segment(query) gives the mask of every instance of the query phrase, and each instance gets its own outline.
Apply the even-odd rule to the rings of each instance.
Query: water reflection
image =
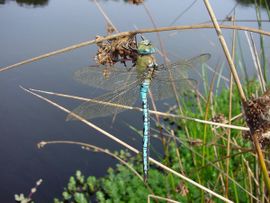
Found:
[[[247,6],[253,4],[255,4],[257,2],[258,5],[260,3],[256,0],[235,0],[236,2],[242,5],[246,5]],[[263,0],[265,1],[261,1],[261,6],[265,8],[266,8],[266,3],[269,8],[270,4],[270,0]]]
[[[257,4],[259,4],[258,0],[234,0],[238,3],[242,5],[246,5],[247,6],[253,4],[255,4],[257,1]],[[127,3],[140,4],[144,2],[145,1],[147,0],[101,0],[104,1],[123,1]],[[262,2],[260,3],[262,7],[266,8],[266,3],[269,8],[270,6],[270,0],[262,0],[264,1],[260,1]],[[95,0],[91,0],[93,1]]]
[[[137,5],[141,4],[147,0],[102,0],[103,1],[107,1],[105,2],[110,1],[116,1],[114,2],[118,1],[120,2],[125,1],[123,2],[133,4]],[[96,0],[92,0],[90,1],[94,1]],[[97,0],[100,1],[101,1],[101,0]]]
[[[47,5],[49,0],[0,0],[0,4],[4,4],[10,2],[16,1],[17,4],[21,6],[27,6],[38,7],[42,7]]]
[[[40,7],[45,6],[47,5],[49,0],[0,0],[0,4],[4,4],[9,2],[16,1],[17,4],[21,6],[25,6]],[[112,0],[115,1],[123,1],[127,3],[138,4],[136,5],[140,4],[146,0]],[[112,1],[110,0],[102,0],[105,1]]]
[[[48,5],[49,0],[0,0],[0,4],[4,4],[9,2],[16,1],[17,4],[21,6],[27,6],[38,7],[42,7]],[[239,4],[248,6],[252,4],[255,4],[256,0],[234,0]],[[119,2],[123,1],[127,3],[139,4],[145,1],[146,0],[101,0],[104,1],[119,1]],[[265,0],[261,2],[261,6],[265,8],[266,8],[266,3],[269,8],[270,6],[270,0]]]

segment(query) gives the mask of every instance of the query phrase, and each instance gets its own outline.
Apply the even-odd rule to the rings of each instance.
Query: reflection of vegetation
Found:
[[[117,2],[115,1],[120,2],[124,1],[125,3],[129,3],[138,5],[144,2],[145,1],[147,0],[98,0],[101,1],[112,1]],[[90,0],[93,1],[95,0]]]
[[[257,1],[257,4],[262,3],[260,4],[264,7],[266,7],[266,3],[269,8],[270,4],[270,0],[264,0],[260,1],[256,0],[236,0],[236,2],[241,3],[239,4],[246,5],[255,4]]]
[[[17,4],[21,5],[19,6],[24,6],[26,5],[35,7],[42,6],[46,6],[48,4],[48,0],[15,0]],[[10,1],[15,1],[13,0],[0,0],[0,4],[4,4]]]
[[[8,2],[9,1],[16,1],[19,5],[23,6],[24,5],[28,5],[36,7],[37,6],[44,6],[48,4],[48,0],[0,0],[0,4],[4,4]],[[267,3],[268,7],[270,6],[270,0],[262,0],[262,1],[254,0],[234,0],[237,2],[242,5],[247,5],[247,6],[251,4],[255,4],[256,1],[257,1],[257,3],[261,2],[262,6],[265,7]],[[123,1],[129,3],[139,4],[143,2],[143,0],[113,0],[116,1]],[[103,0],[106,1],[111,1],[109,0]]]
[[[48,0],[16,0],[16,2],[20,5],[25,5],[40,6],[44,6],[48,4]]]
[[[126,2],[138,5],[144,2],[144,0],[123,0]]]

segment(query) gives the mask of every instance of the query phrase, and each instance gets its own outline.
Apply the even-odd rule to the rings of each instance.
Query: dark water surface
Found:
[[[66,114],[45,102],[21,90],[18,85],[46,90],[59,92],[88,97],[96,96],[99,92],[75,82],[72,78],[72,74],[77,69],[94,63],[93,59],[96,49],[94,45],[52,57],[8,71],[0,73],[0,176],[1,180],[0,189],[0,202],[14,202],[14,193],[27,193],[41,177],[44,181],[34,196],[35,202],[52,202],[53,197],[59,197],[70,176],[74,174],[76,169],[81,169],[85,175],[103,176],[109,166],[113,166],[116,162],[105,155],[93,153],[82,150],[77,146],[63,145],[51,145],[40,151],[35,144],[43,140],[69,140],[82,141],[112,150],[119,149],[119,145],[111,141],[103,135],[78,122],[65,122]],[[87,40],[94,39],[97,34],[105,35],[105,21],[94,3],[86,0],[14,1],[1,0],[0,5],[0,63],[1,67],[29,58]],[[214,31],[206,30],[197,30],[195,31],[169,32],[161,34],[167,51],[172,60],[178,57],[189,57],[207,52],[213,56],[208,64],[214,67],[220,61],[225,61]],[[133,6],[122,1],[100,1],[100,3],[117,28],[121,31],[133,30],[137,28],[153,27],[143,6]],[[92,121],[140,150],[141,138],[126,125],[131,123],[135,128],[141,129],[141,114],[132,112],[120,114],[112,128],[111,118],[100,118]],[[173,0],[169,1],[159,0],[147,0],[146,4],[158,26],[168,26],[190,4],[190,0]],[[184,15],[174,24],[185,25],[210,21],[202,1],[198,1],[191,10]],[[211,1],[219,19],[224,19],[235,5],[234,0],[224,0],[220,1]],[[255,10],[251,5],[245,6],[241,5],[236,8],[237,19],[256,19]],[[71,109],[80,103],[65,99],[50,97],[55,101]],[[243,48],[247,50],[244,54],[248,64],[251,59],[247,48],[243,44]],[[145,35],[158,45],[156,34]],[[231,31],[223,31],[231,42]],[[269,39],[266,39],[266,50],[269,57]],[[240,23],[244,25],[258,27],[256,23]],[[263,28],[269,31],[269,24],[264,23]],[[262,18],[267,19],[266,11],[262,11]],[[160,147],[158,142],[153,141],[153,145]],[[245,40],[243,32],[240,36],[244,42]]]

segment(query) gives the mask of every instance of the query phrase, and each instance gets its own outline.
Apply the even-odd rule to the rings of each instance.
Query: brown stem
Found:
[[[246,98],[241,85],[239,78],[237,74],[236,69],[231,56],[230,54],[224,38],[222,34],[221,30],[216,18],[213,10],[208,0],[204,0],[205,5],[208,11],[210,17],[216,30],[219,39],[223,49],[228,62],[230,67],[231,73],[237,86],[242,102],[242,104],[246,104]],[[250,132],[252,133],[253,141],[258,157],[261,167],[264,178],[268,191],[269,193],[270,191],[270,180],[262,152],[255,132]]]
[[[83,47],[93,44],[94,44],[107,40],[109,40],[120,37],[132,35],[140,33],[165,32],[164,31],[180,30],[201,29],[210,29],[214,28],[214,26],[210,24],[195,24],[197,25],[178,26],[162,27],[155,29],[154,28],[140,29],[133,31],[123,32],[107,36],[103,38],[100,38],[95,40],[91,40],[80,43],[73,45],[54,51],[40,55],[41,56],[34,57],[30,59],[24,60],[14,64],[3,67],[0,68],[0,72],[6,71],[13,68],[26,64],[33,62],[59,54],[67,52]],[[248,31],[268,36],[270,36],[270,32],[265,31],[254,28],[253,28],[242,26],[220,25],[220,28],[227,29],[245,30]]]

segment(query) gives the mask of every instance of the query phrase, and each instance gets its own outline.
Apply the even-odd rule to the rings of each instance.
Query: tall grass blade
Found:
[[[244,54],[242,46],[241,39],[242,39],[239,32],[237,32],[237,45],[239,46],[237,46],[239,50],[237,53],[240,53],[236,55],[236,58],[239,54],[239,56],[238,60],[240,71],[241,69],[244,74],[245,78],[245,80],[244,80],[247,85],[250,79],[249,76],[247,69],[247,67],[244,56],[242,55]]]
[[[78,115],[75,114],[64,107],[48,99],[21,86],[20,86],[23,90],[31,94],[52,105],[69,114],[71,114],[79,120],[88,126],[98,131],[114,141],[128,149],[133,152],[137,154],[139,153],[139,151],[113,135],[99,127],[88,121]],[[149,161],[168,172],[173,174],[184,180],[206,192],[207,192],[216,197],[224,201],[232,203],[230,200],[220,195],[190,179],[185,176],[162,164],[154,159],[149,157]]]
[[[262,63],[263,71],[263,77],[266,82],[267,78],[267,65],[264,45],[264,39],[262,35],[260,35],[260,48],[261,48],[260,50],[262,62],[260,63]],[[258,28],[261,29],[262,29],[261,14],[261,9],[260,9],[262,5],[262,4],[261,0],[259,0],[259,5],[257,1],[258,0],[255,0],[256,14],[257,19],[258,23]]]
[[[262,71],[260,63],[258,56],[258,55],[254,41],[251,34],[251,32],[249,36],[248,37],[248,33],[246,31],[245,33],[249,46],[253,61],[255,68],[257,72],[258,80],[260,84],[261,88],[261,91],[264,92],[266,91],[266,87],[265,82]]]

